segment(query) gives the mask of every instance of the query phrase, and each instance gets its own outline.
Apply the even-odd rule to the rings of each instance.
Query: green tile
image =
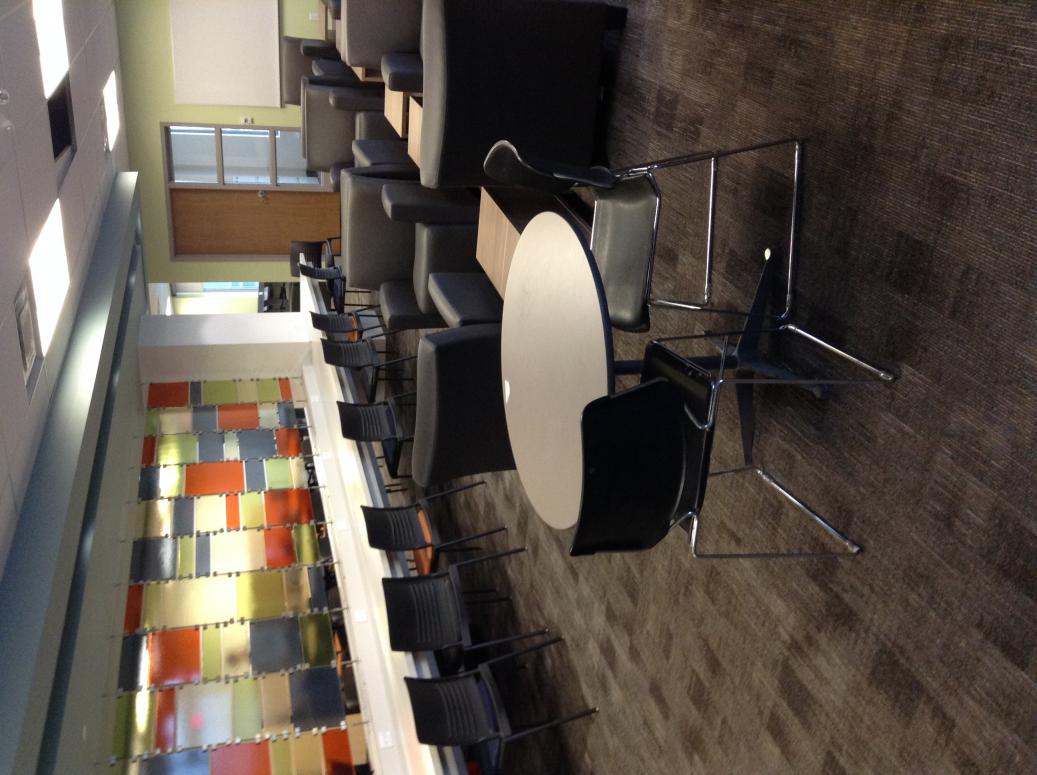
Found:
[[[194,463],[198,462],[198,446],[197,437],[190,433],[177,434],[158,436],[156,443],[156,461],[160,465]]]
[[[293,775],[293,771],[291,747],[290,739],[280,738],[270,740],[270,753],[271,775]]]
[[[263,402],[277,402],[281,400],[281,395],[278,380],[274,379],[263,379],[257,381],[258,391],[258,401]]]
[[[145,430],[145,435],[153,436],[159,434],[160,422],[160,409],[148,409]]]
[[[202,385],[203,404],[229,404],[238,403],[238,398],[237,383],[232,380],[219,380],[215,381],[204,381]]]
[[[204,680],[212,680],[219,679],[222,675],[221,629],[217,627],[209,627],[202,630],[202,676]]]
[[[314,528],[312,525],[295,525],[293,528],[293,536],[297,561],[298,564],[314,564],[319,562],[319,551]]]
[[[263,527],[265,523],[265,510],[264,501],[262,493],[251,492],[239,495],[240,523],[242,527],[251,528]]]
[[[299,625],[304,659],[310,666],[327,665],[335,663],[335,655],[330,618],[325,614],[309,614],[299,617]]]
[[[152,629],[161,626],[164,620],[162,601],[162,584],[150,583],[143,586],[141,628]]]
[[[245,679],[236,681],[233,685],[232,714],[233,738],[245,740],[252,738],[261,733],[262,727],[262,709],[259,682],[255,679]]]
[[[265,459],[264,464],[266,479],[266,483],[267,489],[273,490],[290,489],[294,488],[292,467],[289,459],[285,458]]]
[[[117,758],[127,758],[130,754],[130,728],[133,709],[133,701],[135,694],[127,693],[116,697],[116,704],[113,734],[112,755]]]
[[[177,539],[178,562],[177,571],[177,576],[182,578],[187,577],[194,576],[196,567],[195,560],[195,536],[182,536]]]

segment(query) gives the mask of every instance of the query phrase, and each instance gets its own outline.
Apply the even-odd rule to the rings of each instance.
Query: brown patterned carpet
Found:
[[[505,521],[529,552],[489,568],[515,602],[496,611],[495,633],[546,624],[568,640],[505,681],[515,716],[600,705],[597,717],[511,747],[506,768],[514,773],[1020,773],[1037,771],[1037,489],[1033,455],[1037,434],[1037,221],[1034,217],[1037,119],[1037,8],[1030,2],[856,0],[852,2],[630,0],[607,143],[613,164],[624,164],[705,147],[731,147],[788,136],[807,138],[798,317],[808,328],[900,373],[896,385],[841,388],[826,400],[775,388],[760,392],[757,455],[796,491],[866,547],[859,557],[844,560],[694,561],[679,531],[647,554],[570,559],[570,533],[551,530],[531,511],[515,473],[488,475],[491,484],[455,501],[453,531],[471,532]],[[722,296],[746,295],[764,247],[783,249],[790,154],[774,150],[722,166],[717,251]],[[665,214],[656,289],[687,296],[701,272],[705,169],[663,176]],[[794,513],[780,515],[756,491],[716,487],[704,509],[713,546],[806,542]],[[696,332],[705,323],[690,315],[655,313],[652,335]],[[737,463],[735,417],[726,405],[714,459]],[[637,358],[647,337],[620,336],[619,356]]]

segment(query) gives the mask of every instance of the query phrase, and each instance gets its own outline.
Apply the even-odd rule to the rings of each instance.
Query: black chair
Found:
[[[409,356],[385,360],[381,360],[386,351],[377,351],[369,338],[352,341],[340,342],[323,339],[321,343],[325,362],[331,365],[347,369],[358,374],[366,374],[365,392],[369,401],[374,400],[382,372],[391,366],[413,360],[417,356]]]
[[[595,714],[599,708],[591,708],[560,718],[537,724],[517,726],[511,724],[491,670],[492,665],[553,645],[563,639],[554,638],[525,649],[486,661],[475,669],[452,676],[426,679],[405,677],[419,742],[439,746],[486,746],[490,748],[490,769],[484,772],[501,772],[505,744]]]
[[[386,551],[413,552],[417,571],[423,575],[430,573],[436,566],[440,552],[456,550],[470,550],[477,547],[463,547],[467,542],[506,530],[504,527],[444,542],[439,534],[435,507],[440,499],[485,484],[484,480],[420,498],[418,501],[399,506],[378,507],[365,505],[361,507],[365,517],[369,546]]]
[[[399,472],[403,448],[414,437],[403,435],[398,400],[414,393],[393,396],[386,401],[364,404],[338,402],[341,432],[344,437],[356,441],[380,442],[383,450],[383,458],[389,474],[394,478],[405,478]]]
[[[619,169],[581,166],[542,159],[521,151],[506,140],[498,141],[486,156],[483,169],[492,179],[508,184],[540,189],[556,193],[578,186],[591,187],[595,202],[590,246],[601,274],[612,324],[622,330],[643,331],[650,327],[650,306],[743,315],[743,310],[715,306],[712,282],[715,210],[718,163],[723,158],[784,145],[792,145],[794,149],[792,194],[784,309],[773,317],[778,322],[788,319],[792,311],[801,166],[801,142],[796,139],[784,139],[737,149],[699,152]],[[701,299],[675,300],[656,296],[652,290],[655,251],[662,203],[662,195],[655,176],[656,170],[709,161],[711,168],[705,241],[705,268]]]
[[[463,589],[458,576],[458,570],[467,563],[498,558],[525,550],[514,549],[454,564],[447,572],[421,576],[383,578],[383,589],[386,605],[391,649],[398,651],[436,651],[441,669],[453,671],[460,669],[475,652],[547,634],[548,630],[544,628],[525,633],[476,642],[472,637],[468,606],[492,601],[479,597],[463,599]],[[497,598],[493,601],[501,601],[507,598]]]

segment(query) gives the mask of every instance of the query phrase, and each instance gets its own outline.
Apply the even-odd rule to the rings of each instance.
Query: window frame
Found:
[[[161,123],[163,161],[166,189],[250,190],[259,191],[273,190],[286,191],[316,192],[333,190],[331,176],[323,171],[319,173],[319,183],[315,185],[281,184],[277,181],[277,160],[276,131],[290,131],[301,132],[301,128],[290,126],[260,126],[249,124],[237,125],[170,121]],[[268,172],[270,176],[270,183],[225,183],[222,133],[224,129],[242,129],[266,131],[268,135]],[[173,180],[173,158],[171,132],[171,127],[195,127],[214,130],[216,149],[216,183],[177,182]]]

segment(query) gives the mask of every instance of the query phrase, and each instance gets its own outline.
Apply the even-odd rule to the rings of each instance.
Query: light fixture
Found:
[[[68,263],[64,237],[60,201],[56,201],[33,247],[29,260],[38,329],[42,354],[47,353],[60,317],[69,286]]]
[[[120,129],[120,120],[116,72],[113,70],[107,80],[102,92],[106,119],[108,146],[109,151],[114,148]]]
[[[49,98],[61,83],[69,69],[69,62],[63,17],[62,0],[33,0],[32,7],[39,50],[45,97]]]

